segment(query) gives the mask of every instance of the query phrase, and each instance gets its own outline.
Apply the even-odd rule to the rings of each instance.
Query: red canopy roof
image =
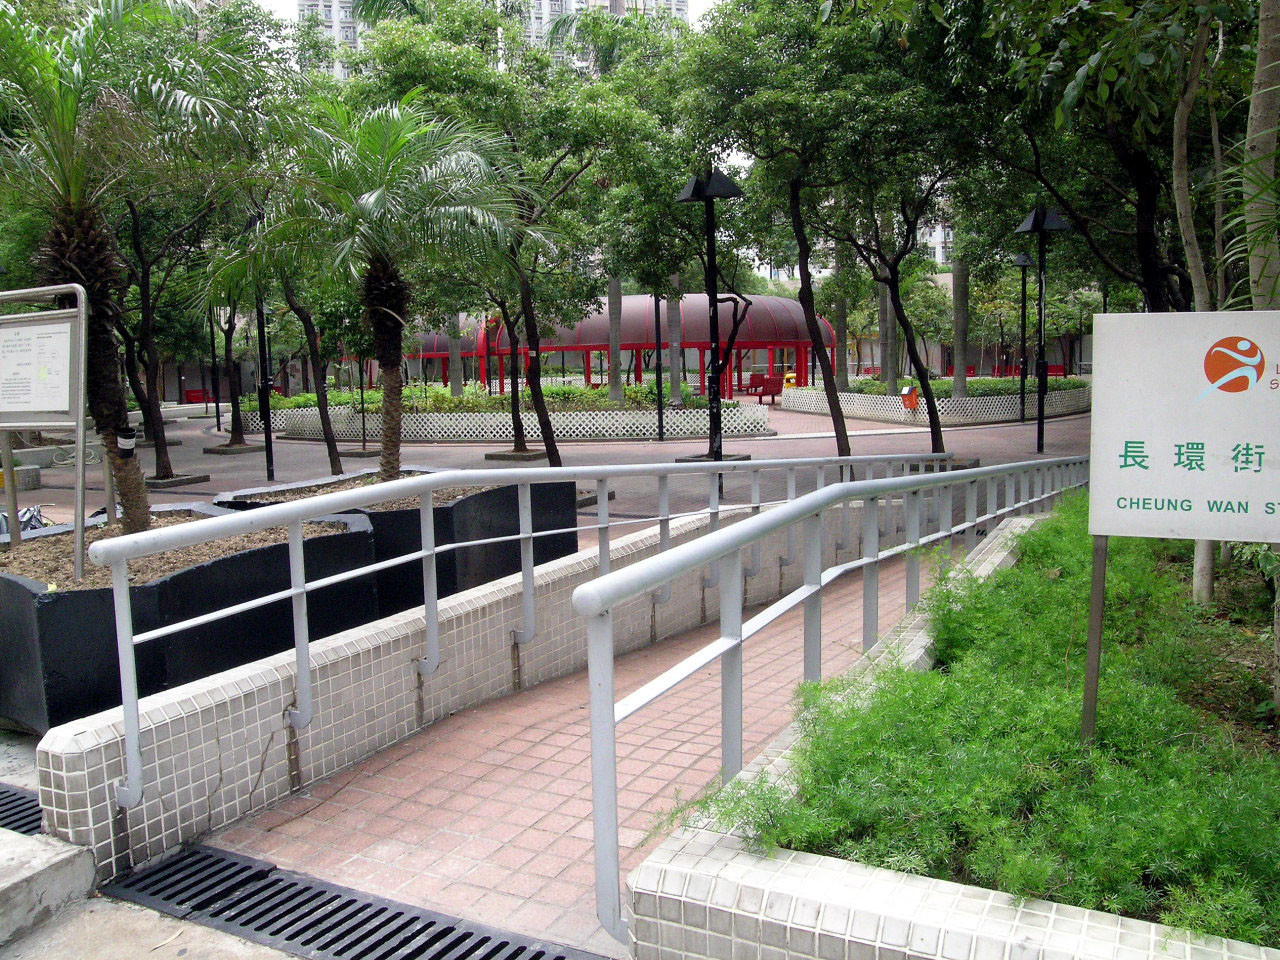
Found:
[[[802,310],[798,301],[789,298],[770,296],[750,296],[751,305],[735,346],[744,349],[763,349],[769,347],[789,347],[810,342]],[[602,309],[591,314],[575,327],[558,327],[554,335],[542,338],[541,345],[543,350],[608,350],[609,328],[607,306],[602,304]],[[622,311],[622,350],[654,348],[653,297],[644,295],[623,296]],[[687,348],[709,347],[710,322],[706,294],[686,294],[681,301],[682,341]],[[727,340],[732,326],[733,304],[721,302],[719,313],[719,324],[722,343]],[[500,326],[488,335],[494,339],[490,352],[507,354],[509,350],[505,331]],[[832,329],[825,319],[819,318],[824,344],[830,347],[834,340]],[[664,300],[663,309],[665,321],[666,305]]]

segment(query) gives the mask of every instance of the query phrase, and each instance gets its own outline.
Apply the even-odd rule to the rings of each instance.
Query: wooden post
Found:
[[[1105,536],[1094,536],[1090,609],[1088,628],[1086,668],[1082,717],[1081,736],[1082,745],[1087,749],[1091,746],[1095,738],[1103,627],[1109,538]]]

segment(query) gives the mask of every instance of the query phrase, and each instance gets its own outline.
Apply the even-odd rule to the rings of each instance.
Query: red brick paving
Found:
[[[528,935],[621,957],[621,948],[599,928],[594,912],[587,678],[580,673],[458,713],[366,761],[213,838],[212,843],[339,883]],[[618,728],[618,787],[624,871],[634,868],[659,838],[661,816],[700,793],[719,773],[719,667],[714,664]],[[801,675],[802,617],[796,610],[747,643],[744,659],[744,749],[750,758],[777,736],[791,718],[791,698]],[[853,574],[824,593],[824,672],[829,675],[846,669],[860,655],[861,579]],[[617,659],[617,691],[619,698],[716,637],[714,623]],[[904,613],[903,566],[895,561],[881,571],[881,628],[889,628]]]

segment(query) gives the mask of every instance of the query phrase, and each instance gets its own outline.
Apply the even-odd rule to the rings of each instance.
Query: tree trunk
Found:
[[[801,209],[801,181],[794,177],[789,183],[789,202],[791,222],[798,249],[798,265],[800,280],[798,298],[802,308],[814,355],[823,374],[823,387],[834,429],[838,456],[849,456],[851,452],[849,437],[830,357],[825,346],[816,314],[809,263],[811,249]]]
[[[671,276],[673,294],[667,298],[666,310],[669,346],[669,404],[673,407],[683,406],[682,387],[683,347],[682,334],[682,314],[680,289],[680,277],[678,273]]]
[[[925,402],[931,437],[931,448],[933,453],[945,453],[945,447],[936,400],[929,378],[929,370],[923,362],[917,349],[915,332],[902,304],[900,289],[900,279],[896,269],[891,269],[887,286],[893,309],[902,332],[907,355],[920,386],[921,394]]]
[[[1277,236],[1277,223],[1280,219],[1280,200],[1277,196],[1276,172],[1277,126],[1280,122],[1280,0],[1258,0],[1259,27],[1256,65],[1251,92],[1245,144],[1246,162],[1244,181],[1244,221],[1249,253],[1250,290],[1254,310],[1274,309],[1280,306],[1280,240]]]
[[[832,326],[835,334],[834,363],[837,391],[850,392],[848,354],[848,300],[842,293],[834,303],[834,317]],[[843,266],[840,255],[839,244],[834,244],[835,278],[838,282],[843,279]]]
[[[234,336],[236,321],[235,306],[229,312],[227,325],[223,328],[224,342],[224,355],[228,388],[231,408],[229,446],[241,446],[246,445],[243,428],[243,420],[240,401],[240,389],[241,385],[234,369]]]
[[[622,305],[621,277],[615,275],[608,278],[608,321],[609,351],[608,370],[609,400],[621,403],[624,399],[624,392],[621,375],[621,355]]]
[[[898,391],[898,347],[896,334],[897,328],[893,312],[890,293],[886,284],[877,284],[881,349],[881,379],[886,385],[886,392],[890,395],[896,395]]]
[[[1126,171],[1134,189],[1134,250],[1139,266],[1140,283],[1150,312],[1167,312],[1182,308],[1176,290],[1168,284],[1169,271],[1163,249],[1161,203],[1164,187],[1163,176],[1147,151],[1133,142],[1133,130],[1116,121],[1106,126],[1107,140],[1117,160]]]
[[[386,260],[374,259],[369,264],[365,273],[362,295],[366,321],[371,328],[375,358],[379,364],[383,385],[381,428],[380,480],[388,481],[399,478],[403,412],[403,378],[401,368],[403,360],[403,330],[410,298],[409,287],[396,265]]]
[[[462,398],[464,391],[464,373],[462,357],[460,326],[455,319],[449,331],[448,343],[449,387],[451,396],[455,398]]]
[[[147,404],[151,409],[155,462],[155,479],[171,479],[174,475],[167,446],[160,397],[160,387],[161,359],[153,336],[148,334],[142,339],[145,361],[144,367],[146,382]]]
[[[319,336],[312,313],[298,301],[292,282],[288,277],[281,276],[282,287],[287,303],[302,325],[314,380],[320,422],[332,475],[340,475],[343,470],[330,415],[327,381],[325,374],[325,364],[321,357]]]
[[[68,206],[55,211],[53,222],[40,254],[40,273],[49,284],[79,283],[85,288],[87,321],[86,338],[87,367],[85,383],[88,407],[111,468],[123,516],[123,528],[129,533],[147,530],[150,525],[149,499],[138,458],[127,450],[122,454],[119,441],[122,431],[127,438],[133,435],[117,361],[118,349],[113,330],[119,315],[119,297],[122,292],[122,264],[97,211],[90,206]]]
[[[1180,97],[1174,113],[1171,175],[1176,214],[1187,271],[1190,275],[1195,311],[1207,311],[1212,309],[1208,281],[1196,228],[1194,204],[1191,194],[1189,154],[1189,134],[1190,118],[1198,96],[1210,31],[1210,21],[1205,16],[1198,25]]]
[[[527,274],[521,269],[519,275],[522,312],[524,316],[525,334],[530,356],[529,384],[532,402],[539,425],[549,466],[556,467],[562,466],[553,426],[546,404],[541,385],[540,338],[536,318],[532,287]]]
[[[967,398],[968,339],[970,320],[970,268],[966,261],[958,259],[954,261],[952,274],[953,282],[952,298],[953,302],[953,398]]]
[[[520,414],[518,364],[518,348],[519,338],[515,320],[511,317],[505,304],[500,304],[499,308],[503,324],[508,336],[510,359],[509,409],[512,421],[513,441],[513,451],[528,452],[527,440],[522,419]]]

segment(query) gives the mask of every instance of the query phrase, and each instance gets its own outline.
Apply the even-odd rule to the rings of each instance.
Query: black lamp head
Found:
[[[739,198],[744,195],[740,187],[729,177],[717,170],[712,169],[709,179],[698,176],[691,177],[677,198],[677,202],[685,203],[702,202],[707,199],[728,199]]]
[[[1025,253],[1020,253],[1013,259],[1012,264],[1017,267],[1026,269],[1030,267],[1035,266],[1036,262],[1034,258]]]
[[[1064,231],[1073,229],[1057,212],[1043,205],[1037,205],[1027,216],[1020,226],[1014,232],[1019,233],[1038,233],[1044,231]]]

